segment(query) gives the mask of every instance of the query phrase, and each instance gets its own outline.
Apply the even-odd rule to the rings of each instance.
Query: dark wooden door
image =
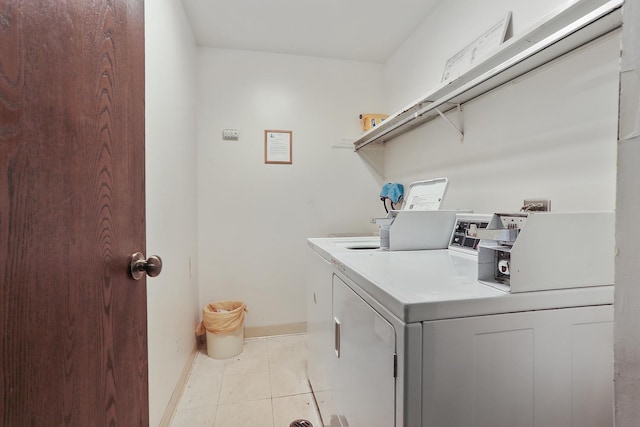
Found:
[[[135,426],[148,424],[146,280],[134,281],[127,276],[128,257],[133,251],[145,251],[144,172],[144,49],[143,0],[0,0],[0,279],[2,286],[0,301],[0,426]]]

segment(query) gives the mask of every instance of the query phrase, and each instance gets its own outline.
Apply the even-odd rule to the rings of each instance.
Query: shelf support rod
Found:
[[[459,135],[461,143],[465,142],[464,141],[464,134],[463,117],[461,104],[456,104],[456,109],[458,113],[458,119],[459,125],[454,123],[439,109],[435,107],[435,111],[453,127]]]

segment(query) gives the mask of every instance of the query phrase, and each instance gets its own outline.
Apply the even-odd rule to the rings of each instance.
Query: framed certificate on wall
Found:
[[[265,130],[264,151],[266,164],[292,164],[292,130]]]

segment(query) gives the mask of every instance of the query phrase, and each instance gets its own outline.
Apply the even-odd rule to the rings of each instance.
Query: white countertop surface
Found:
[[[332,264],[340,272],[357,284],[355,291],[365,297],[364,293],[373,298],[405,323],[524,311],[584,306],[613,304],[613,286],[603,286],[510,294],[481,283],[477,279],[477,260],[475,256],[447,250],[405,251],[385,251],[378,249],[348,249],[356,246],[373,247],[380,241],[375,238],[364,237],[360,238],[318,238],[308,239],[309,247]]]

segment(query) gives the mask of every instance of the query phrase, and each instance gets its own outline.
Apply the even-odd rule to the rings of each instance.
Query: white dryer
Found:
[[[374,245],[372,239],[309,239],[308,323],[309,379],[325,426],[360,427],[470,427],[568,427],[599,427],[612,425],[613,371],[612,311],[613,283],[587,287],[516,293],[505,292],[479,282],[476,250],[479,241],[468,236],[463,227],[485,228],[489,222],[486,216],[461,216],[456,222],[451,242],[455,249],[393,252],[370,249],[348,249],[357,246],[369,248]]]

